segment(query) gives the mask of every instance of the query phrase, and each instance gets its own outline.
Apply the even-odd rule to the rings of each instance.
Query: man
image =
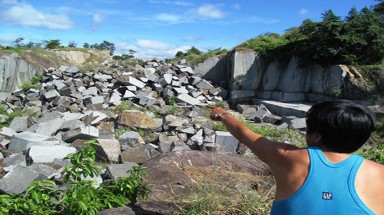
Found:
[[[346,100],[320,102],[312,106],[307,115],[307,126],[306,139],[308,148],[299,148],[292,145],[272,141],[253,132],[227,112],[221,108],[210,106],[212,119],[222,121],[232,135],[248,146],[254,152],[257,157],[270,166],[276,181],[277,187],[275,198],[272,208],[271,214],[306,214],[384,214],[384,165],[373,162],[352,154],[366,142],[374,130],[374,118],[372,114],[367,108]]]

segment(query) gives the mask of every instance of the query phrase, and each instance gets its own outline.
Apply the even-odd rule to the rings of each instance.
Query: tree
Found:
[[[384,20],[380,16],[380,15],[372,11],[366,7],[364,7],[359,14],[355,9],[351,10],[346,20],[347,20],[344,31],[343,41],[346,46],[346,52],[350,55],[354,55],[354,58],[359,62],[365,64],[369,64],[380,63],[384,56]]]
[[[198,55],[202,54],[202,52],[200,50],[193,46],[192,48],[188,50],[186,54],[189,55],[193,54]]]
[[[98,44],[96,43],[92,45],[90,45],[90,49],[91,48],[102,50],[108,50],[110,51],[110,55],[112,56],[116,48],[115,47],[114,43],[113,43],[106,41],[101,42],[103,43]]]
[[[45,45],[46,50],[47,49],[51,49],[60,48],[61,45],[60,40],[56,39],[57,40],[44,41]]]
[[[24,39],[23,37],[20,37],[16,39],[13,43],[14,43],[16,47],[21,47],[22,46],[21,41],[25,40]]]
[[[373,10],[376,14],[377,13],[382,17],[384,17],[384,0],[377,0],[377,1],[381,2],[376,5],[375,5]]]
[[[185,56],[186,54],[184,52],[180,51],[178,51],[175,56],[176,58],[179,57],[181,58]]]
[[[70,41],[68,45],[69,48],[74,48],[78,45],[73,41]]]
[[[35,43],[31,42],[29,42],[29,43],[25,45],[26,46],[24,47],[31,48],[35,46]]]
[[[88,43],[84,43],[83,46],[83,48],[90,48],[90,45]]]
[[[102,41],[104,42],[100,44],[100,48],[103,50],[108,50],[110,51],[110,55],[112,56],[116,48],[115,47],[114,43],[113,43],[106,41]]]

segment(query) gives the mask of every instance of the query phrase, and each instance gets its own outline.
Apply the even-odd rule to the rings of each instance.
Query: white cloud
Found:
[[[176,15],[169,14],[163,13],[156,15],[155,18],[156,20],[166,22],[172,23],[176,23],[180,22],[180,17]]]
[[[130,49],[136,51],[135,56],[137,58],[161,58],[161,59],[174,57],[177,52],[180,51],[187,51],[185,50],[192,48],[189,46],[178,46],[169,44],[161,41],[147,40],[138,40],[135,42],[128,42],[124,41],[118,42],[115,44],[116,48],[115,54],[128,54]]]
[[[93,16],[93,23],[96,24],[100,24],[104,19],[104,15],[103,15],[99,13],[95,13]]]
[[[308,12],[308,10],[304,8],[299,11],[299,15],[306,15]]]
[[[44,28],[52,29],[63,30],[69,29],[73,27],[73,23],[71,21],[66,15],[58,14],[43,13],[37,10],[29,4],[24,3],[20,3],[9,8],[0,14],[0,19],[8,23],[16,25],[28,26]]]
[[[197,12],[199,16],[206,18],[222,18],[224,16],[222,11],[221,11],[219,7],[211,4],[205,4],[197,9]]]
[[[166,49],[170,47],[170,45],[161,41],[149,40],[138,40],[137,43],[139,47],[143,48],[160,49]]]

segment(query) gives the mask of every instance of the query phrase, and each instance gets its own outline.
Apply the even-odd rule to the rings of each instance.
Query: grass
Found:
[[[33,75],[31,82],[26,82],[21,85],[22,90],[26,91],[32,88],[36,89],[40,89],[41,85],[40,86],[40,81],[42,77],[37,75],[35,75],[34,77]]]
[[[169,63],[176,63],[180,61],[182,59],[186,59],[187,62],[191,65],[196,65],[199,63],[203,62],[207,59],[214,56],[218,56],[224,54],[225,54],[229,51],[225,49],[217,48],[219,49],[209,50],[200,54],[198,54],[192,53],[182,57],[178,57],[170,59],[166,59],[166,62]]]
[[[0,114],[3,114],[8,116],[7,120],[5,122],[0,124],[0,128],[5,127],[9,127],[9,126],[14,118],[20,116],[35,116],[36,113],[33,111],[29,109],[19,109],[21,108],[16,109],[11,113],[7,114],[6,109],[6,107],[2,105],[0,105]]]
[[[274,128],[276,127],[272,125],[262,124],[257,124],[251,123],[247,121],[239,120],[241,121],[252,131],[270,139],[274,141],[279,141],[281,142],[288,141],[294,145],[299,146],[297,147],[302,147],[306,146],[305,136],[304,134],[293,129],[287,128],[280,129],[278,130]],[[220,131],[228,131],[222,122],[214,122],[213,126],[213,130]]]
[[[136,109],[133,103],[129,101],[125,101],[119,104],[119,105],[115,107],[114,112],[117,114],[121,115],[121,113],[125,110],[132,110]]]
[[[197,182],[197,186],[183,196],[175,200],[176,204],[180,207],[174,214],[249,214],[269,214],[274,197],[275,191],[275,184],[272,176],[256,176],[246,173],[241,173],[233,171],[229,171],[225,169],[217,167],[196,170],[194,167],[185,167],[184,172],[195,181]]]

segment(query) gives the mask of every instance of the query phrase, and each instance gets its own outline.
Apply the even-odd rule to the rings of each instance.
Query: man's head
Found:
[[[345,153],[351,153],[359,149],[368,139],[375,128],[373,114],[365,107],[347,100],[338,100],[334,101],[327,101],[318,103],[312,106],[307,115],[307,135],[312,135],[317,134],[319,138],[319,142],[317,145],[336,152]]]

